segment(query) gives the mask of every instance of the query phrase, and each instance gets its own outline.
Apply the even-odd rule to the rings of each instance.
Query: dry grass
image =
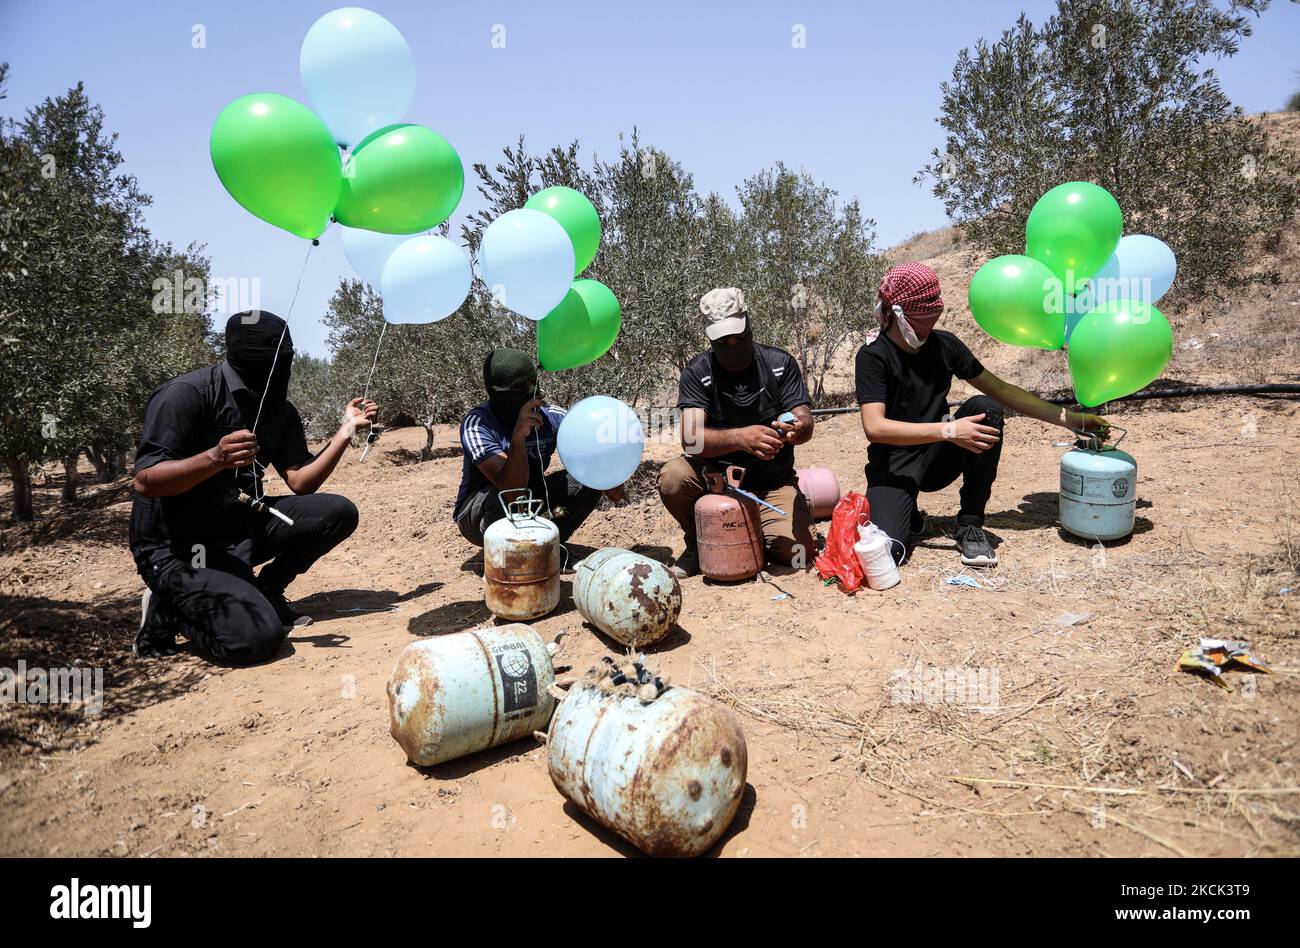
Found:
[[[1261,655],[1277,653],[1300,632],[1294,608],[1277,592],[1297,571],[1297,506],[1292,499],[1279,514],[1277,550],[1265,558],[1242,557],[1227,565],[1185,542],[1130,563],[1128,582],[1117,596],[1116,576],[1102,564],[1054,566],[1047,571],[1011,566],[999,569],[999,592],[1052,600],[1064,585],[1096,602],[1099,613],[1119,604],[1142,617],[1142,627],[1072,638],[1069,645],[1041,647],[1045,630],[916,645],[902,667],[1002,669],[1000,695],[993,713],[955,703],[897,703],[885,681],[878,690],[861,687],[862,675],[837,681],[833,674],[785,681],[768,669],[761,678],[746,676],[744,660],[697,659],[702,689],[749,719],[834,747],[858,780],[917,801],[921,809],[907,821],[950,817],[990,819],[1014,838],[1012,820],[1024,817],[1072,813],[1096,827],[1108,822],[1176,856],[1226,851],[1248,839],[1252,854],[1292,854],[1300,844],[1299,789],[1291,763],[1297,738],[1268,742],[1253,721],[1259,707],[1215,701],[1211,683],[1171,689],[1172,665],[1182,649],[1215,628],[1249,639]],[[1205,757],[1185,760],[1172,757],[1149,737],[1165,729],[1204,731]],[[1297,669],[1275,666],[1274,680],[1295,681]],[[938,584],[938,574],[916,578]],[[1033,672],[1020,671],[1032,657]]]

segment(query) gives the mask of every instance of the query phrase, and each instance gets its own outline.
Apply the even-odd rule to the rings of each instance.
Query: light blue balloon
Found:
[[[394,25],[384,17],[365,8],[349,7],[332,11],[319,18],[308,31],[300,51],[300,77],[313,107],[342,147],[351,147],[376,129],[399,122],[410,107],[416,87],[415,64],[409,45]]]
[[[534,321],[542,320],[565,298],[572,284],[575,262],[575,254],[572,242],[561,224],[544,212],[531,209],[518,209],[507,212],[490,223],[483,233],[478,260],[480,275],[496,303]]]
[[[623,402],[610,396],[594,396],[583,399],[570,408],[561,423],[557,435],[557,449],[566,471],[582,485],[599,490],[607,490],[624,484],[638,468],[644,448],[644,436],[640,422],[633,410]]]
[[[393,252],[384,268],[382,286],[385,319],[390,323],[425,323],[438,321],[454,313],[467,298],[472,280],[471,265],[464,251],[448,238],[440,236],[418,236],[407,240]]]
[[[1064,342],[1068,345],[1069,338],[1075,328],[1083,318],[1092,308],[1084,291],[1076,295],[1065,294],[1064,299]]]
[[[1123,299],[1135,299],[1152,306],[1172,287],[1177,271],[1175,253],[1162,241],[1149,235],[1129,235],[1122,238],[1106,264],[1089,281],[1079,296],[1085,312],[1114,300]]]
[[[375,288],[381,288],[384,268],[392,253],[403,244],[413,238],[410,234],[386,234],[359,228],[344,227],[340,224],[342,232],[342,243],[346,258],[358,276]]]

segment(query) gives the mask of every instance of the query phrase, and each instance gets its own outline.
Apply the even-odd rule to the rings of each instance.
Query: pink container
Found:
[[[800,490],[808,501],[814,518],[820,520],[830,518],[841,495],[840,487],[833,471],[822,466],[796,470]]]

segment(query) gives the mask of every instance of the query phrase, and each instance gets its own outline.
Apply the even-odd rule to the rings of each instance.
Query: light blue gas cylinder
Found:
[[[1121,437],[1112,445],[1104,445],[1096,435],[1077,432],[1074,448],[1062,457],[1060,468],[1059,514],[1061,526],[1074,535],[1091,540],[1115,540],[1132,534],[1135,520],[1137,467],[1134,457],[1116,448],[1124,433],[1122,429],[1114,429],[1121,431]]]

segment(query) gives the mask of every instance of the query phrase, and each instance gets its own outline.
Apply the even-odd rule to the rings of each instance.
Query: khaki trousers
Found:
[[[758,510],[767,558],[771,562],[803,568],[811,567],[816,554],[813,532],[813,518],[806,499],[798,488],[797,479],[793,473],[783,484],[764,490],[751,490],[754,494],[784,511],[785,517],[759,504]],[[709,490],[703,474],[707,463],[704,459],[681,456],[664,464],[658,476],[658,490],[664,506],[682,528],[688,549],[696,545],[694,509],[696,501]]]

